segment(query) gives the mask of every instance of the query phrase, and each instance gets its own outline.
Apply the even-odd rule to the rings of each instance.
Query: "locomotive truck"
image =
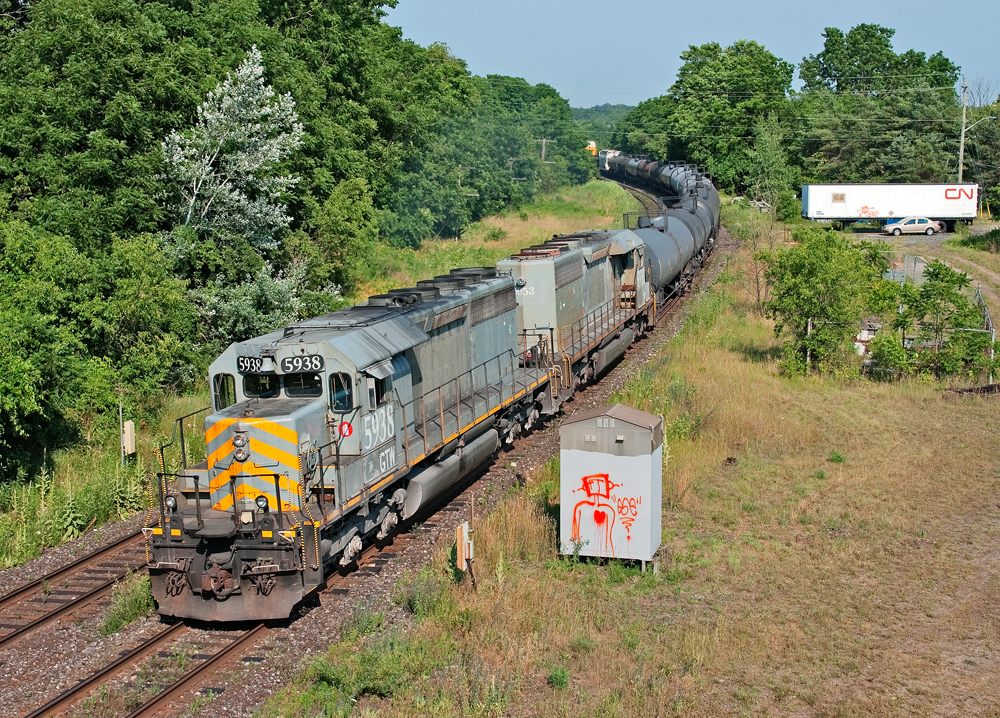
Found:
[[[555,237],[488,267],[464,268],[377,296],[350,308],[298,322],[264,335],[233,343],[209,367],[212,407],[204,426],[207,459],[169,475],[163,462],[156,478],[160,522],[147,531],[150,576],[159,614],[209,621],[284,619],[333,572],[352,565],[366,544],[389,537],[399,523],[424,512],[455,484],[545,417],[552,416],[582,386],[597,379],[653,324],[667,299],[683,292],[712,249],[719,224],[719,197],[707,174],[679,162],[661,163],[602,152],[599,161],[606,174],[623,180],[637,177],[667,196],[668,208],[636,229],[589,231]]]

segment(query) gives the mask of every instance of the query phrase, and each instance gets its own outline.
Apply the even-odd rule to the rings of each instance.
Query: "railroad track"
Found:
[[[607,181],[617,184],[630,194],[637,199],[642,206],[644,212],[656,212],[662,209],[660,199],[656,196],[644,190],[629,184],[612,179],[602,178]]]
[[[0,647],[5,647],[29,635],[43,626],[73,613],[109,594],[115,583],[131,571],[145,570],[146,559],[142,543],[142,532],[138,531],[43,577],[0,597]]]
[[[258,661],[265,660],[260,656],[244,656],[245,652],[251,649],[273,629],[261,622],[248,628],[221,634],[206,634],[184,622],[177,622],[164,628],[131,650],[124,653],[114,662],[96,671],[42,706],[27,714],[26,718],[44,718],[65,714],[103,685],[123,674],[133,673],[140,664],[155,654],[161,656],[176,655],[186,650],[182,646],[184,638],[199,633],[199,644],[215,642],[215,651],[209,654],[203,648],[186,658],[193,664],[189,670],[154,695],[142,705],[127,714],[126,718],[142,718],[186,712],[195,695],[210,688],[203,685],[214,675],[240,660]],[[331,574],[316,596],[320,603],[335,596],[348,594],[348,582],[354,577],[362,577],[379,573],[383,565],[394,557],[415,534],[408,532],[399,534],[387,542],[370,545],[363,550],[353,568]],[[467,502],[455,501],[438,510],[447,512],[460,510]]]

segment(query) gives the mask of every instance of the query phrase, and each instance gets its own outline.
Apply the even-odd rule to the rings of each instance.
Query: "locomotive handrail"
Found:
[[[478,392],[483,391],[487,416],[517,397],[516,366],[520,363],[512,350],[508,350],[472,368],[446,383],[428,391],[406,403],[400,402],[404,423],[404,455],[407,465],[412,465],[422,460],[429,454],[445,445],[452,436],[446,433],[446,415],[454,411],[455,435],[459,435],[478,423],[477,414]],[[433,444],[428,435],[427,397],[437,401],[436,420],[441,434]],[[473,418],[462,425],[462,404],[470,400]],[[418,438],[423,447],[419,456],[411,457],[409,443]],[[491,382],[488,368],[496,361],[496,378]],[[504,378],[511,377],[512,389],[506,397]],[[482,386],[477,389],[476,375],[481,371],[483,379]],[[421,432],[416,431],[418,401],[420,408],[419,415]],[[448,400],[445,389],[452,389],[455,398]],[[495,402],[491,399],[491,391],[496,391],[499,395]],[[410,427],[411,417],[414,425],[412,433]],[[463,391],[464,386],[468,386],[468,392]],[[434,419],[430,424],[433,431]]]
[[[175,420],[169,443],[159,445],[159,451],[161,462],[161,469],[162,473],[166,473],[164,456],[164,450],[172,446],[175,442],[175,438],[179,427],[182,461],[182,465],[185,472],[188,468],[186,454],[186,447],[184,437],[183,421],[188,418],[210,410],[212,406],[207,406],[186,415],[182,416]]]

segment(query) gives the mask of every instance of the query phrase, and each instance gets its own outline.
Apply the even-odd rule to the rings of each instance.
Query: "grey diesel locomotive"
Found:
[[[635,230],[588,231],[554,238],[486,268],[465,268],[378,296],[356,306],[233,344],[211,364],[212,412],[205,421],[206,460],[173,474],[157,474],[160,525],[147,530],[149,571],[160,614],[210,621],[283,619],[331,573],[352,564],[367,543],[388,537],[398,523],[416,515],[541,418],[556,413],[579,387],[597,378],[655,321],[657,309],[672,295],[682,292],[711,249],[718,224],[719,198],[707,177],[687,166],[640,161],[637,166],[671,195],[674,206]],[[602,170],[630,177],[632,158],[601,154]]]

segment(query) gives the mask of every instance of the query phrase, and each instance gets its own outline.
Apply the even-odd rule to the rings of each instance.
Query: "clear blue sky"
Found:
[[[823,28],[830,26],[845,30],[867,21],[896,29],[893,45],[897,53],[912,48],[930,55],[939,50],[966,73],[971,86],[978,77],[989,81],[1000,92],[1000,0],[963,0],[956,2],[921,0],[850,0],[757,2],[753,0],[713,0],[709,2],[669,2],[662,0],[504,0],[489,2],[478,0],[400,0],[397,8],[390,10],[386,21],[402,28],[404,36],[424,45],[437,41],[446,43],[477,74],[501,74],[522,77],[532,83],[544,82],[553,86],[575,106],[587,107],[607,102],[630,104],[665,93],[680,66],[679,54],[690,45],[714,41],[727,45],[738,39],[755,40],[786,61],[798,64],[805,55],[821,52]]]

